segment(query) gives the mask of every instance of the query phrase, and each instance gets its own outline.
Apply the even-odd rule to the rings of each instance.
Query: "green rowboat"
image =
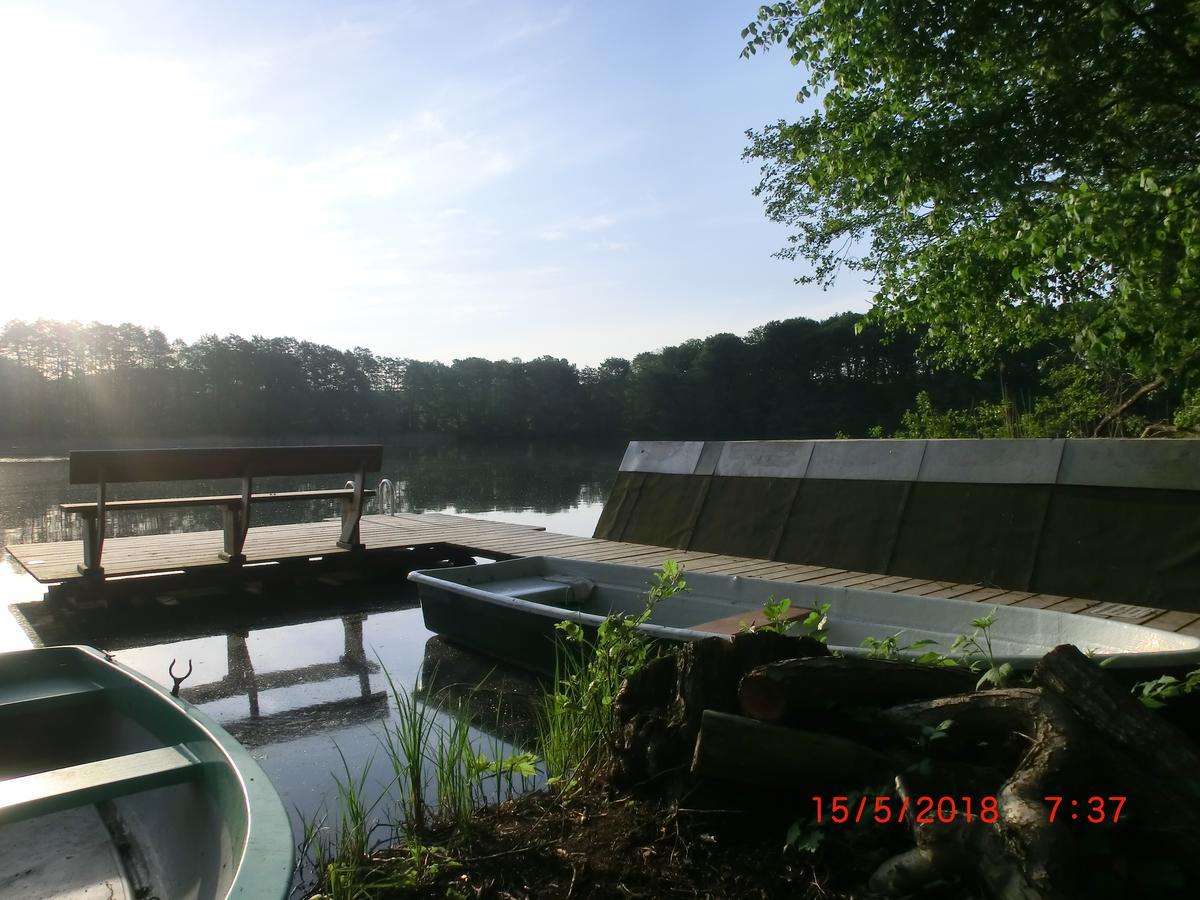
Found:
[[[278,795],[258,765],[235,740],[211,720],[152,681],[88,647],[65,646],[0,654],[0,895],[6,898],[223,900],[227,898],[282,900],[288,895],[295,855],[291,828]]]

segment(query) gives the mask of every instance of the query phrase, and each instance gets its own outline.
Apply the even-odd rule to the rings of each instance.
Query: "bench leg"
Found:
[[[103,525],[96,515],[82,515],[83,531],[83,564],[77,567],[81,574],[90,577],[103,578],[104,572],[101,562],[103,543]]]
[[[234,565],[239,565],[245,562],[245,556],[242,550],[246,533],[242,523],[242,511],[240,506],[227,505],[222,507],[223,535],[223,550],[218,556]]]
[[[355,498],[342,498],[341,503],[342,508],[341,517],[341,537],[336,546],[341,548],[355,551],[364,549],[360,535],[361,499],[356,502]]]

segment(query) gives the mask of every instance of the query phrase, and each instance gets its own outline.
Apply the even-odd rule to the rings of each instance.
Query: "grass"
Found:
[[[397,712],[379,740],[393,776],[373,799],[368,797],[368,776],[375,757],[356,776],[338,747],[343,773],[336,776],[338,821],[330,828],[324,815],[305,820],[300,856],[312,864],[313,897],[325,900],[364,900],[388,891],[412,890],[426,885],[456,865],[451,851],[428,840],[436,828],[462,834],[468,828],[473,814],[483,804],[507,799],[537,783],[537,757],[528,752],[510,753],[502,740],[493,736],[483,752],[477,748],[466,713],[443,714],[417,697],[416,691],[397,684],[383,668]],[[403,835],[403,853],[379,853],[396,835]]]

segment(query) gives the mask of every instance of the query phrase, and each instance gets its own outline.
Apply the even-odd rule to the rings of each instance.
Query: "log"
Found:
[[[739,702],[742,713],[761,721],[779,723],[799,721],[814,711],[851,706],[890,706],[908,701],[933,699],[973,691],[978,677],[966,669],[923,665],[897,661],[825,656],[814,658],[785,660],[756,668],[743,678],[739,690]]]
[[[671,712],[672,721],[683,729],[690,745],[699,729],[701,713],[707,709],[736,713],[738,707],[737,692],[739,682],[748,671],[765,664],[802,656],[829,655],[824,645],[808,637],[792,637],[769,632],[737,634],[732,639],[710,638],[686,644],[679,656],[677,689]]]
[[[820,787],[827,789],[859,789],[864,785],[888,779],[912,761],[909,756],[877,751],[858,742],[832,735],[772,725],[741,716],[705,709],[691,766],[692,775],[767,787],[799,790]]]
[[[1179,798],[1176,805],[1200,809],[1200,755],[1195,744],[1162,716],[1147,708],[1134,696],[1072,645],[1062,645],[1043,657],[1034,670],[1034,679],[1046,691],[1056,693],[1079,717],[1149,770],[1174,783]]]
[[[888,734],[907,741],[919,741],[924,728],[935,728],[947,719],[953,723],[937,746],[938,756],[982,756],[990,760],[1001,756],[1013,767],[1027,750],[1040,714],[1040,689],[1014,688],[976,692],[904,704],[880,711],[875,721],[878,734]],[[987,753],[980,752],[986,746]]]
[[[1072,645],[1062,645],[1043,657],[1035,669],[1034,680],[1043,687],[1043,700],[1069,711],[1079,723],[1080,736],[1075,741],[1088,756],[1092,782],[1083,782],[1077,775],[1072,781],[1088,794],[1102,794],[1103,781],[1120,784],[1129,797],[1125,815],[1172,847],[1182,869],[1200,880],[1200,754],[1195,744],[1163,717],[1142,705],[1130,692]],[[1064,790],[1047,790],[1048,794],[1065,794]]]
[[[618,732],[613,752],[612,781],[621,788],[653,792],[663,797],[678,797],[687,790],[687,775],[703,710],[709,708],[729,712],[737,711],[737,686],[744,673],[763,664],[802,655],[809,656],[829,653],[824,645],[808,637],[786,636],[769,632],[736,634],[731,640],[715,637],[687,644],[675,655],[659,658],[621,686],[614,704]]]

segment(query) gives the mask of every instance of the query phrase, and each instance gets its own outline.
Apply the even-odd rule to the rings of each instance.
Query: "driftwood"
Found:
[[[1195,804],[1184,803],[1182,793],[1200,777],[1200,756],[1183,735],[1144,706],[1072,646],[1060,647],[1045,656],[1034,674],[1041,688],[978,693],[883,711],[882,719],[899,728],[917,729],[944,717],[954,721],[958,739],[996,741],[1006,728],[1022,731],[1032,739],[1013,771],[998,791],[998,820],[992,828],[962,824],[913,826],[915,848],[882,864],[871,878],[873,890],[897,895],[910,892],[923,882],[970,870],[981,883],[987,895],[998,900],[1050,900],[1078,895],[1081,867],[1087,865],[1080,842],[1094,826],[1077,824],[1089,796],[1124,796],[1138,829],[1156,836],[1183,877],[1200,878],[1200,825]],[[1054,823],[1047,797],[1063,797]]]
[[[1081,740],[1093,761],[1091,767],[1119,775],[1124,784],[1136,787],[1137,812],[1129,811],[1176,846],[1189,869],[1200,879],[1200,751],[1185,735],[1162,716],[1148,709],[1071,645],[1060,646],[1041,659],[1033,674],[1047,700],[1052,696],[1086,726],[1087,734]],[[1101,794],[1102,783],[1088,793]]]
[[[888,706],[909,701],[937,698],[972,691],[979,677],[967,669],[928,666],[904,662],[853,657],[826,657],[784,660],[756,668],[743,677],[739,691],[740,708],[748,716],[766,722],[781,723],[802,721],[814,711],[847,706]]]

